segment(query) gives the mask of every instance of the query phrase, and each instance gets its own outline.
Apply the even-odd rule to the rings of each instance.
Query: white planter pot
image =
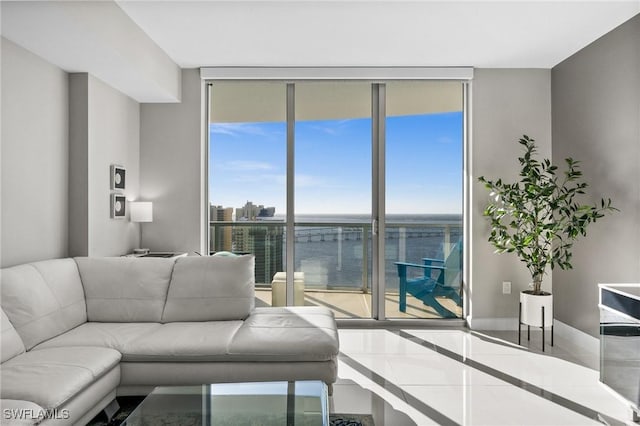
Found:
[[[535,295],[522,291],[520,295],[521,310],[520,315],[520,322],[530,326],[541,327],[543,326],[542,317],[542,307],[544,307],[544,328],[551,327],[553,324],[553,295],[549,293],[545,293],[541,295]]]

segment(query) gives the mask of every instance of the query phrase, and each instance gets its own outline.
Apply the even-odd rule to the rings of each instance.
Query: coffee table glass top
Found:
[[[326,385],[320,381],[300,381],[284,382],[227,383],[193,386],[176,386],[156,387],[129,416],[122,425],[131,426],[154,425],[179,425],[226,426],[237,425],[286,426],[328,425],[328,398]]]

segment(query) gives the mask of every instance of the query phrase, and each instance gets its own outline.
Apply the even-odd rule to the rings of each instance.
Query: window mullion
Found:
[[[384,295],[385,295],[385,243],[384,239],[385,231],[385,116],[385,84],[372,84],[372,220],[372,296],[373,318],[381,320],[386,318]]]
[[[295,173],[295,88],[293,83],[288,83],[286,87],[286,105],[287,139],[287,162],[286,185],[286,207],[287,205],[286,217],[286,305],[290,306],[294,304],[294,287],[295,255],[295,202],[294,195],[295,181],[294,182]]]

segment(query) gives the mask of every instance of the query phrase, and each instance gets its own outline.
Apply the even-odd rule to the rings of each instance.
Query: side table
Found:
[[[151,252],[144,254],[136,254],[132,253],[130,254],[124,255],[125,257],[146,258],[175,258],[187,256],[187,252]]]

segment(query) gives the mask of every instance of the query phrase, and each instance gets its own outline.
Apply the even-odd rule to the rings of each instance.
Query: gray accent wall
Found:
[[[68,124],[68,84],[67,73],[2,37],[1,42],[2,76],[1,149],[1,191],[2,195],[1,218],[1,266],[5,267],[26,262],[67,256],[68,244]]]
[[[598,309],[598,283],[640,282],[640,14],[632,19],[559,64],[552,69],[553,155],[557,161],[570,156],[582,161],[584,176],[590,184],[590,197],[583,200],[597,202],[602,196],[610,198],[621,211],[593,225],[588,231],[587,239],[576,242],[573,259],[573,270],[554,272],[554,290],[556,319],[594,336],[598,335],[599,314]]]
[[[69,256],[87,256],[89,252],[89,159],[88,128],[89,124],[88,117],[89,92],[88,74],[84,73],[69,74],[69,212]]]
[[[489,198],[487,189],[476,180],[480,175],[492,179],[500,178],[512,182],[518,179],[519,166],[517,158],[523,150],[517,142],[524,133],[537,140],[540,156],[551,157],[551,70],[533,69],[476,69],[474,74],[472,100],[472,136],[471,149],[472,153],[471,212],[471,298],[469,323],[473,329],[513,329],[517,327],[519,292],[526,289],[531,279],[525,265],[513,254],[495,254],[493,247],[488,242],[489,224],[482,214]],[[507,295],[502,294],[502,281],[512,281],[512,293]],[[551,277],[547,276],[544,284],[548,289]]]
[[[142,200],[153,202],[154,222],[142,224],[142,245],[154,251],[200,252],[205,247],[203,227],[203,162],[206,157],[203,146],[204,128],[203,107],[202,102],[203,86],[198,69],[182,70],[182,102],[177,104],[141,104],[140,156],[141,178],[140,196]]]

